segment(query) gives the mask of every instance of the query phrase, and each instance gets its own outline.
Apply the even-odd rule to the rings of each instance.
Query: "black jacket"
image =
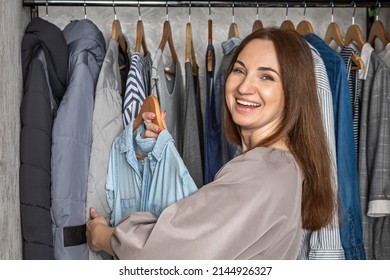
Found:
[[[51,141],[53,121],[58,107],[66,89],[66,79],[68,63],[68,48],[62,32],[58,27],[40,18],[34,18],[26,28],[22,43],[22,64],[24,91],[20,110],[21,120],[20,151],[20,203],[23,246],[23,259],[54,259],[52,227],[50,209],[51,205]]]

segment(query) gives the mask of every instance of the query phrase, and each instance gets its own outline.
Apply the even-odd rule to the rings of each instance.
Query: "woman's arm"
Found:
[[[86,232],[88,244],[91,250],[97,252],[102,250],[113,256],[116,256],[112,249],[110,240],[114,230],[114,228],[110,227],[107,221],[93,208],[90,209],[91,220],[87,222],[87,230]],[[151,121],[156,118],[155,114],[151,112],[144,112],[142,115],[146,128],[143,137],[146,138],[157,138],[161,131],[158,126]],[[166,110],[161,114],[162,119],[165,129],[167,129],[165,120],[166,114]]]
[[[86,234],[89,247],[93,251],[98,252],[102,250],[115,257],[115,255],[112,249],[110,240],[114,230],[114,228],[110,227],[105,219],[93,208],[90,209],[91,220],[88,221],[86,227],[87,229]]]
[[[164,210],[158,218],[147,212],[138,212],[132,213],[122,219],[112,234],[111,241],[112,250],[119,259],[296,259],[302,238],[300,209],[301,205],[302,179],[292,156],[285,157],[276,150],[271,150],[264,156],[259,148],[229,162],[219,173],[215,181],[203,187],[191,195],[173,204]]]

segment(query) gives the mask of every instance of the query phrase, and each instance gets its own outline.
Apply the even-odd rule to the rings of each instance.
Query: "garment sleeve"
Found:
[[[226,165],[217,176],[215,181],[203,187],[198,191],[165,209],[158,219],[150,213],[144,212],[136,212],[125,217],[115,229],[110,243],[118,259],[255,259],[293,259],[297,257],[302,237],[300,212],[301,206],[301,188],[302,182],[294,160],[280,166],[270,165],[258,160],[247,159],[242,161],[234,161]]]

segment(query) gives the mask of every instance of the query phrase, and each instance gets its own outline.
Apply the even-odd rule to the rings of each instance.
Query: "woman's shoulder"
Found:
[[[244,164],[250,164],[257,161],[259,165],[260,164],[269,166],[274,167],[286,165],[295,165],[295,160],[293,154],[289,151],[284,149],[272,147],[257,147],[244,153],[238,157],[233,159]]]
[[[281,180],[290,180],[294,178],[299,181],[301,181],[301,176],[299,168],[291,152],[290,151],[272,147],[257,147],[238,156],[226,164],[217,175],[217,177],[228,176],[234,176],[237,178],[251,178],[254,180],[261,179],[263,181],[269,178],[270,180],[277,181],[279,176]]]

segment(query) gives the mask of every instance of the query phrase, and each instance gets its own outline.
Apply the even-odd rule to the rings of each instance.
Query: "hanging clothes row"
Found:
[[[72,22],[62,31],[52,24],[37,17],[28,26],[22,48],[25,90],[21,108],[22,127],[21,138],[21,162],[20,181],[24,259],[112,259],[108,256],[89,252],[85,239],[85,223],[89,218],[88,209],[92,206],[115,226],[130,211],[150,211],[157,217],[165,207],[194,192],[204,184],[211,182],[219,169],[228,161],[241,153],[240,148],[229,143],[225,136],[223,123],[224,85],[232,54],[241,41],[237,25],[233,20],[227,40],[222,42],[223,58],[217,71],[211,19],[208,26],[208,44],[205,57],[206,89],[200,87],[197,62],[190,21],[186,25],[186,48],[184,81],[179,57],[176,52],[169,19],[165,20],[160,45],[153,57],[146,43],[142,20],[137,21],[137,33],[134,52],[117,19],[113,20],[111,36],[106,46],[102,32],[89,19]],[[334,50],[310,28],[307,21],[305,28],[297,28],[311,47],[317,81],[317,90],[322,110],[322,116],[334,164],[334,186],[340,198],[340,215],[334,218],[334,226],[314,232],[306,232],[299,259],[363,259],[390,258],[390,254],[386,239],[376,239],[388,223],[388,197],[380,195],[387,192],[386,163],[390,154],[386,149],[389,139],[386,129],[388,62],[386,66],[388,44],[382,54],[376,55],[371,45],[363,41],[362,48],[359,39],[345,40],[359,37],[346,35],[339,49]],[[141,138],[145,128],[142,124],[134,130],[134,120],[139,115],[144,102],[149,95],[155,96],[166,113],[167,130],[162,131],[157,139]],[[385,31],[378,32],[373,26],[373,36],[385,43],[387,36]],[[40,43],[38,48],[29,42],[30,36],[38,36]],[[170,62],[164,61],[164,51],[167,43],[170,51]],[[169,190],[161,189],[161,182],[168,180],[173,187]],[[205,94],[206,104],[203,115],[200,102],[201,94]],[[43,106],[47,115],[29,115]],[[37,132],[45,122],[45,141]],[[57,42],[61,47],[51,45],[53,36],[58,36]],[[259,22],[255,20],[253,30],[261,29]],[[33,151],[47,151],[35,156]],[[44,171],[35,170],[42,163]],[[34,129],[28,128],[32,119]],[[45,97],[35,98],[38,92]],[[165,200],[156,202],[163,195]]]

